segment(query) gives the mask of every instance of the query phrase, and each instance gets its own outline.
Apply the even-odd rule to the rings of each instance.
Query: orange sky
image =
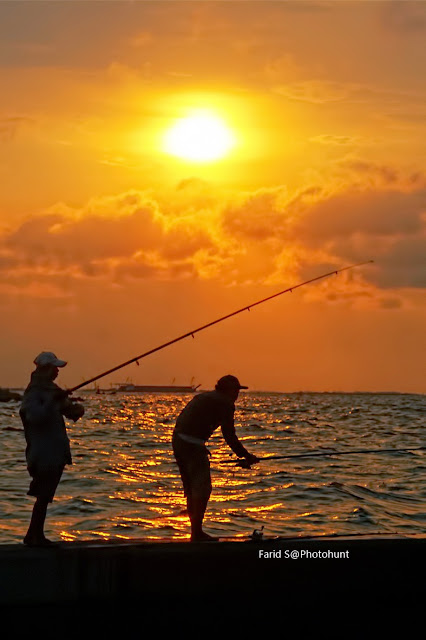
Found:
[[[207,389],[222,373],[236,373],[252,390],[425,391],[426,261],[426,87],[426,4],[422,2],[0,2],[0,327],[2,332],[0,386],[24,386],[38,351],[51,350],[70,362],[59,381],[71,386],[176,336],[292,284],[351,263],[374,259],[374,264],[289,294],[207,331],[104,380],[103,385],[129,378],[139,383],[188,384],[192,377]],[[222,159],[201,164],[169,155],[162,146],[165,132],[190,111],[202,108],[222,118],[235,138],[235,147]]]

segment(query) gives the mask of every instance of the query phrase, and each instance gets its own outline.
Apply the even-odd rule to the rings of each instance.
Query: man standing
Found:
[[[27,468],[32,479],[28,493],[36,498],[28,531],[23,542],[29,546],[47,546],[53,543],[44,536],[44,526],[48,504],[52,501],[63,471],[66,464],[72,464],[70,445],[63,416],[76,421],[84,415],[84,407],[68,399],[68,392],[63,390],[53,382],[58,375],[60,367],[64,367],[68,363],[59,359],[52,352],[42,352],[34,360],[37,369],[31,374],[31,380],[24,393],[20,411],[20,416],[23,424],[27,446],[26,451]]]
[[[235,376],[226,375],[217,382],[215,390],[198,394],[187,404],[178,417],[173,435],[173,450],[180,472],[187,501],[188,514],[191,522],[191,541],[211,541],[217,539],[204,532],[202,527],[205,512],[212,489],[208,453],[205,444],[217,427],[221,425],[223,435],[227,443],[235,454],[239,457],[245,458],[250,465],[259,459],[247,451],[240,442],[235,432],[234,421],[235,402],[238,397],[240,389],[246,389]]]

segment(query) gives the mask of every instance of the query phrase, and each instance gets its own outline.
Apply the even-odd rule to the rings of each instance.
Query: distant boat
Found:
[[[171,385],[135,385],[131,383],[125,383],[123,384],[119,384],[116,388],[116,392],[141,393],[195,393],[200,386],[200,384],[196,385],[183,386]]]

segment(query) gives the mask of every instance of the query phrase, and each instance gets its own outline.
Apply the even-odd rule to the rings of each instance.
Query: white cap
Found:
[[[64,367],[68,362],[58,359],[54,353],[50,352],[43,351],[34,359],[34,363],[38,366],[52,365],[58,367]]]

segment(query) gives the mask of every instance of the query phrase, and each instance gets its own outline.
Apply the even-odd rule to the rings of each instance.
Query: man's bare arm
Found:
[[[224,438],[228,445],[232,450],[238,457],[246,457],[251,455],[249,453],[241,443],[238,438],[235,431],[234,420],[223,423],[221,428]]]

